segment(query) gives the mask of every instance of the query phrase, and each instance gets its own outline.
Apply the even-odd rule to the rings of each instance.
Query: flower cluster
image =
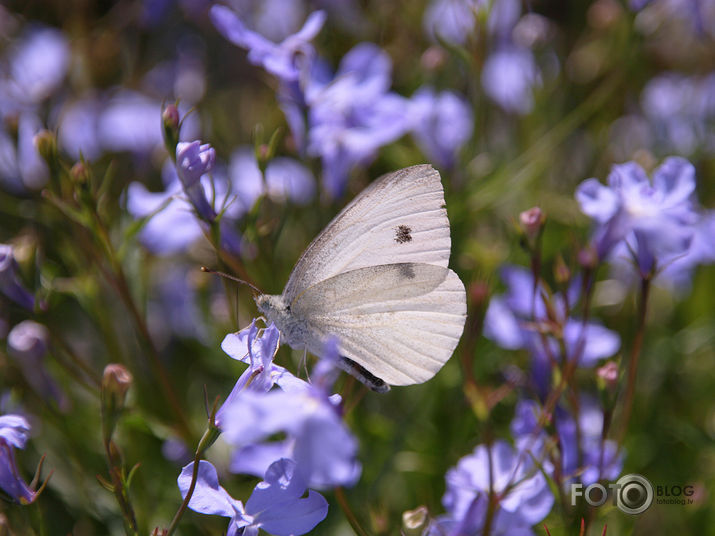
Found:
[[[301,30],[277,44],[248,29],[236,13],[223,5],[211,8],[211,17],[218,30],[233,43],[248,50],[248,60],[264,68],[279,79],[278,97],[297,145],[311,156],[319,157],[323,165],[323,185],[331,195],[338,196],[343,192],[348,174],[357,164],[366,165],[374,159],[379,148],[411,131],[426,155],[442,166],[453,166],[458,151],[472,135],[472,111],[465,99],[452,91],[438,92],[427,86],[419,89],[410,100],[390,91],[392,63],[388,55],[375,44],[361,43],[352,48],[342,59],[336,72],[332,73],[325,61],[320,58],[310,42],[319,32],[326,17],[320,10],[311,14]]]
[[[302,499],[306,487],[322,489],[353,484],[358,480],[361,470],[357,456],[357,443],[342,421],[340,411],[341,397],[329,393],[336,376],[335,364],[337,345],[332,341],[327,346],[325,355],[314,370],[311,383],[298,379],[284,368],[272,363],[278,349],[280,334],[273,324],[260,330],[255,321],[238,333],[227,335],[222,344],[223,350],[231,357],[249,364],[216,416],[216,423],[227,442],[235,448],[230,468],[232,472],[264,477],[245,506],[231,498],[219,487],[215,469],[209,462],[202,461],[196,490],[188,507],[200,512],[224,515],[232,518],[228,533],[244,527],[261,527],[275,534],[304,534],[327,515],[327,504],[320,494],[310,491],[307,498]],[[184,496],[189,486],[194,464],[189,464],[183,470],[178,482]],[[275,441],[276,434],[283,436]]]

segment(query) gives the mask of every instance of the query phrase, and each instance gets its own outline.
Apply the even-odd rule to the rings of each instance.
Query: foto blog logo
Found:
[[[571,485],[571,503],[574,507],[578,497],[583,497],[588,504],[595,507],[603,505],[608,499],[609,489],[615,505],[623,512],[632,515],[640,514],[646,511],[652,504],[654,497],[654,489],[650,481],[641,475],[635,474],[629,474],[621,477],[617,482],[608,484],[608,489],[600,483],[594,483],[584,488],[583,484],[575,483]]]

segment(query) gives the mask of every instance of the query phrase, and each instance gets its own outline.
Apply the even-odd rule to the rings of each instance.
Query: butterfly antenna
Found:
[[[221,271],[211,269],[202,265],[201,270],[202,272],[214,274],[219,276],[247,286],[251,288],[257,294],[261,295],[264,293],[254,285],[249,282],[236,277]]]

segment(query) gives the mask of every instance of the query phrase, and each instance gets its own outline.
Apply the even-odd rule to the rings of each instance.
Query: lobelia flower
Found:
[[[323,167],[323,183],[330,196],[336,197],[342,194],[348,174],[356,164],[366,165],[374,159],[379,148],[399,138],[410,128],[408,101],[395,93],[389,91],[391,80],[391,61],[388,55],[376,45],[369,43],[362,43],[355,46],[343,57],[334,78],[328,84],[312,78],[306,89],[306,100],[308,107],[308,155],[321,157]]]
[[[463,45],[475,29],[477,11],[486,7],[486,2],[482,0],[432,0],[425,10],[423,17],[423,27],[427,35],[434,41],[442,40],[454,44]]]
[[[557,293],[550,297],[541,284],[534,288],[534,276],[528,270],[513,266],[507,266],[501,269],[501,276],[507,287],[507,293],[493,297],[490,301],[484,321],[484,335],[506,349],[526,349],[532,354],[535,380],[541,391],[545,392],[547,386],[541,382],[550,380],[550,357],[558,360],[563,358],[558,342],[559,337],[563,338],[567,360],[578,359],[578,365],[588,367],[595,365],[599,360],[614,355],[620,347],[620,339],[617,334],[595,322],[584,322],[569,315],[568,311],[578,301],[580,281],[573,282],[566,296]]]
[[[430,160],[439,166],[450,167],[454,166],[458,151],[471,136],[473,129],[473,113],[470,105],[462,96],[450,91],[444,91],[437,94],[432,88],[422,87],[414,94],[409,105],[409,115],[412,119],[412,133],[422,151]]]
[[[34,137],[43,127],[41,121],[33,112],[25,111],[17,116],[18,126],[16,143],[6,132],[0,130],[0,182],[9,190],[15,192],[22,192],[28,189],[36,191],[45,185],[49,177],[49,171],[45,162],[36,149],[34,142]]]
[[[199,141],[179,142],[176,148],[176,166],[178,177],[189,200],[200,218],[211,223],[217,216],[207,198],[200,178],[212,170],[215,162],[215,150],[208,144],[201,145]]]
[[[490,446],[478,445],[471,454],[461,459],[456,466],[446,473],[447,488],[442,503],[449,514],[435,523],[428,534],[446,534],[455,536],[480,534],[484,528],[490,493],[494,493],[497,502],[489,533],[493,535],[533,535],[530,527],[544,518],[551,510],[554,500],[546,480],[529,456],[514,449],[504,441],[496,441]]]
[[[356,459],[357,443],[343,423],[339,412],[340,396],[327,394],[335,378],[336,345],[330,344],[326,350],[331,353],[315,367],[311,385],[271,363],[278,345],[278,331],[271,325],[259,335],[254,323],[247,330],[224,340],[225,350],[232,356],[249,356],[250,367],[244,373],[229,397],[217,414],[217,422],[227,442],[236,447],[231,466],[232,471],[260,476],[272,462],[279,458],[291,458],[297,465],[297,469],[310,487],[319,488],[354,484],[359,477],[361,469]],[[279,433],[285,434],[285,439],[273,441],[267,439]],[[269,390],[275,382],[281,389]],[[250,385],[246,387],[249,378],[253,378]]]
[[[617,443],[611,440],[602,441],[603,412],[593,399],[584,396],[580,398],[578,424],[569,411],[558,405],[554,412],[560,458],[560,474],[565,486],[575,481],[580,481],[586,486],[603,479],[615,480],[621,472],[623,463],[623,452],[619,450]],[[519,449],[527,451],[538,460],[545,458],[546,432],[538,425],[538,418],[541,412],[539,404],[534,400],[522,399],[517,405],[511,425],[511,430]],[[542,464],[553,475],[553,464]]]
[[[606,187],[594,178],[582,182],[577,189],[576,198],[585,214],[595,220],[597,226],[592,240],[600,259],[605,259],[619,242],[624,239],[633,256],[642,277],[655,272],[665,258],[686,253],[693,237],[696,224],[699,218],[693,204],[693,194],[695,187],[695,169],[687,160],[677,157],[669,157],[654,171],[652,183],[639,165],[633,162],[613,166]]]
[[[42,397],[52,399],[62,411],[67,411],[69,402],[66,397],[55,381],[49,374],[45,366],[45,358],[48,352],[49,338],[49,333],[46,327],[31,320],[26,320],[13,327],[7,337],[8,353],[17,363],[30,386]]]
[[[482,85],[487,95],[506,111],[522,115],[530,112],[534,106],[533,89],[541,84],[540,74],[530,50],[525,48],[513,46],[503,46],[488,57],[483,67],[481,77]]]
[[[14,448],[24,449],[30,429],[29,424],[25,418],[19,415],[8,414],[0,416],[0,489],[14,501],[23,504],[31,504],[38,494],[28,486],[20,475],[15,459]]]
[[[200,461],[196,486],[188,505],[193,510],[204,514],[219,515],[230,518],[227,536],[256,536],[261,528],[269,533],[279,536],[301,535],[310,531],[327,516],[328,504],[322,495],[309,489],[307,497],[303,497],[306,490],[305,482],[295,468],[295,462],[285,459],[280,459],[272,464],[267,470],[263,481],[258,484],[244,506],[242,502],[232,498],[224,488],[219,485],[216,469],[207,461]],[[194,462],[184,467],[178,478],[178,485],[183,498],[187,494],[191,481]]]
[[[690,155],[700,148],[711,152],[715,147],[715,135],[710,127],[715,117],[715,99],[711,98],[715,91],[715,73],[710,73],[704,76],[688,76],[673,72],[668,72],[655,77],[646,84],[640,96],[641,106],[644,115],[650,124],[650,130],[655,138],[658,147],[666,151],[673,151],[682,155]]]
[[[33,310],[34,306],[34,296],[25,288],[20,279],[18,273],[18,266],[14,256],[12,246],[7,244],[0,244],[0,291],[13,301],[22,307],[29,310]]]
[[[51,95],[59,86],[64,78],[68,69],[70,61],[70,47],[66,37],[60,31],[53,28],[34,26],[27,30],[15,43],[10,51],[8,60],[9,68],[0,92],[7,94],[10,98],[26,105],[34,105]],[[0,112],[4,107],[6,103],[0,103]]]
[[[214,25],[223,36],[234,44],[248,50],[248,60],[255,65],[261,66],[267,71],[282,80],[289,81],[297,80],[301,70],[302,59],[309,58],[314,54],[314,50],[310,42],[320,31],[325,21],[326,16],[324,11],[316,11],[310,14],[301,29],[296,33],[287,37],[280,43],[274,43],[262,35],[247,28],[234,11],[225,6],[216,5],[211,8],[209,15]]]

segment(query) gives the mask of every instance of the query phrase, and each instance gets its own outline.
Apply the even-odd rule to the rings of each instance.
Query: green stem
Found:
[[[647,311],[650,286],[650,278],[643,278],[641,281],[641,288],[637,330],[629,358],[627,377],[626,390],[623,409],[618,437],[618,443],[622,444],[624,438],[627,430],[632,410],[639,359],[643,344]]]
[[[358,536],[368,536],[368,533],[363,529],[354,513],[350,507],[342,487],[336,487],[334,491],[337,500],[345,516],[351,527]]]

